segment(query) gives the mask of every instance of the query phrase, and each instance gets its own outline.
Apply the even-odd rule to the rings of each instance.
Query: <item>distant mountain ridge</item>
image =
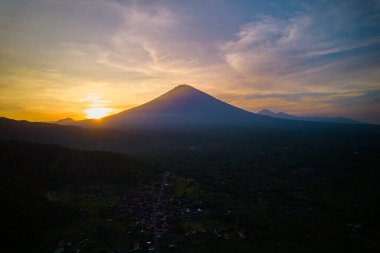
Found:
[[[76,121],[70,118],[60,120],[53,123],[64,125],[73,125],[85,127],[107,128],[121,130],[129,128],[142,129],[183,129],[197,127],[218,126],[245,126],[264,125],[266,126],[295,124],[295,120],[300,121],[334,123],[357,124],[362,123],[357,121],[341,117],[299,117],[281,112],[275,113],[265,108],[257,113],[250,112],[234,106],[220,100],[208,94],[189,85],[182,84],[176,87],[162,95],[142,105],[105,117],[100,120],[87,119],[87,120]]]
[[[263,109],[259,111],[256,114],[268,116],[275,118],[285,119],[294,120],[308,121],[319,122],[333,123],[354,124],[364,124],[362,122],[347,118],[343,117],[328,117],[308,116],[297,116],[289,114],[282,112],[277,112],[277,113],[267,109]]]
[[[69,118],[64,118],[66,119],[61,119],[56,121],[50,122],[48,123],[54,123],[62,125],[73,125],[74,123],[74,126],[77,121],[73,120],[75,119]]]

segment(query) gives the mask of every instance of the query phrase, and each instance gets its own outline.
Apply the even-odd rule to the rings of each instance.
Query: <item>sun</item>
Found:
[[[110,108],[98,107],[100,108],[92,108],[85,110],[87,120],[88,119],[99,119],[103,117],[108,116],[113,110]]]

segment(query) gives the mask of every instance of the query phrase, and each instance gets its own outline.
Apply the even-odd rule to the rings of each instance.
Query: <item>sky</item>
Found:
[[[222,100],[249,111],[255,112],[263,108],[298,115],[343,116],[380,125],[380,0],[314,0],[310,1],[228,0],[7,0],[0,0],[0,116],[35,121],[51,121],[69,117],[77,120],[115,113],[144,103],[164,93],[180,84],[189,84]]]

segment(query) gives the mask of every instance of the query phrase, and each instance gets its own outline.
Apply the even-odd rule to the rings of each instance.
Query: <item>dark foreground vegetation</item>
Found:
[[[2,229],[6,231],[3,246],[14,252],[22,250],[41,252],[52,252],[55,246],[48,239],[45,246],[43,240],[52,236],[53,241],[65,235],[67,229],[82,216],[80,207],[89,208],[93,205],[97,205],[97,200],[92,198],[103,189],[107,189],[112,186],[115,191],[127,191],[134,188],[139,182],[150,180],[152,171],[147,165],[125,155],[107,152],[72,150],[57,146],[7,141],[0,143],[0,154],[2,209],[1,207]],[[70,201],[78,197],[78,203]],[[85,203],[80,203],[81,197]]]
[[[127,252],[131,250],[149,251],[154,243],[153,236],[159,227],[161,236],[158,242],[160,252],[379,252],[380,200],[379,178],[380,130],[374,126],[351,126],[322,124],[283,128],[229,129],[225,128],[207,129],[182,132],[120,132],[61,127],[45,124],[29,127],[12,122],[19,128],[2,127],[2,139],[9,139],[0,143],[1,192],[2,196],[2,226],[7,233],[6,242],[2,247],[17,251],[26,249],[30,252],[54,252],[60,240],[65,240],[66,253],[80,248],[82,252]],[[9,141],[14,139],[58,144],[89,149],[102,149],[129,153],[138,159],[116,153],[67,149],[58,146]],[[169,174],[164,185],[163,180],[166,170]]]

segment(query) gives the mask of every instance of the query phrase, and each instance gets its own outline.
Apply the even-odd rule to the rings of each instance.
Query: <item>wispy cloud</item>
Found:
[[[363,79],[363,71],[372,76],[378,76],[377,69],[380,65],[378,60],[379,50],[371,51],[359,50],[373,46],[379,47],[380,39],[379,34],[371,34],[363,38],[357,38],[345,40],[338,34],[345,29],[354,30],[359,29],[357,23],[344,23],[344,27],[334,26],[334,18],[332,13],[325,14],[316,11],[308,13],[303,13],[295,17],[285,20],[264,16],[253,22],[243,25],[240,31],[236,34],[236,38],[221,45],[220,47],[227,63],[254,85],[281,89],[281,85],[284,89],[295,88],[303,90],[310,90],[322,88],[328,90],[340,89],[344,87],[346,82],[351,83],[343,76],[348,73],[351,80],[353,74],[346,71],[348,67],[356,68],[357,78]],[[324,19],[332,23],[330,27]],[[359,88],[365,88],[364,84]],[[339,12],[334,14],[339,16]]]
[[[363,111],[368,110],[367,106],[355,99],[380,88],[380,34],[378,30],[380,5],[378,1],[306,1],[302,3],[278,1],[268,4],[222,1],[187,2],[159,1],[74,0],[62,1],[43,0],[25,1],[4,0],[0,4],[0,53],[2,70],[0,84],[0,97],[4,102],[10,95],[19,98],[19,108],[28,108],[33,104],[39,104],[41,108],[54,101],[66,108],[71,104],[70,114],[78,107],[83,110],[78,100],[94,93],[102,94],[102,98],[109,101],[112,108],[120,108],[141,104],[180,83],[188,83],[244,108],[253,111],[265,107],[275,108],[284,111],[304,113],[342,113],[349,116],[349,103],[360,105]],[[9,108],[10,103],[3,103],[3,108]],[[345,106],[337,101],[348,101]]]

